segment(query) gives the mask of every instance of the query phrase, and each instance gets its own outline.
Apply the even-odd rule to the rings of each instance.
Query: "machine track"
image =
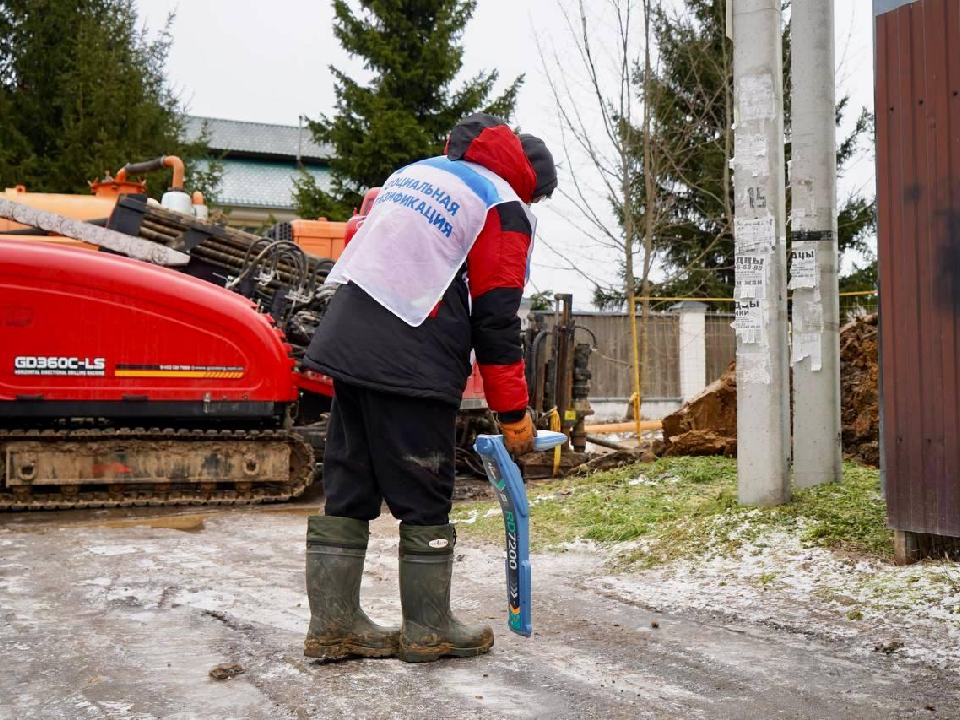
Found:
[[[314,451],[297,433],[281,430],[228,430],[165,428],[74,428],[68,429],[0,429],[0,511],[54,510],[140,506],[187,505],[238,505],[285,501],[301,495],[314,477]],[[66,447],[70,453],[82,454],[85,445],[93,455],[106,444],[122,442],[127,454],[133,458],[139,449],[156,453],[158,448],[173,453],[181,443],[185,453],[195,452],[200,442],[226,457],[244,447],[263,444],[265,449],[282,445],[289,447],[289,472],[286,478],[254,482],[190,482],[169,478],[156,482],[123,482],[105,478],[101,484],[88,480],[78,484],[10,485],[8,481],[8,450],[19,447],[39,447],[62,453]]]

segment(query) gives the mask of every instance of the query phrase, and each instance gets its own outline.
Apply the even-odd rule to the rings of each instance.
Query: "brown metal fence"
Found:
[[[881,323],[881,401],[883,468],[890,525],[897,530],[960,537],[960,360],[957,349],[960,342],[960,3],[955,0],[876,3],[876,99],[878,242],[880,285],[883,289]]]

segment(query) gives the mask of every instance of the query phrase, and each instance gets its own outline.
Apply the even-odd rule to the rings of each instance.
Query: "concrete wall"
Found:
[[[679,316],[679,330],[678,335],[681,397],[686,401],[698,394],[706,386],[706,328],[705,317],[707,305],[697,301],[685,301],[676,306]]]

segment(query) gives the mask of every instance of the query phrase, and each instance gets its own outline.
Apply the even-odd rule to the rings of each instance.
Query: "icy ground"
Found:
[[[534,557],[534,637],[525,640],[506,631],[501,548],[458,546],[454,588],[457,610],[465,619],[490,621],[497,632],[496,648],[486,657],[417,666],[386,660],[319,665],[302,657],[301,643],[308,616],[302,572],[306,506],[189,516],[182,510],[153,518],[154,528],[108,514],[0,516],[0,718],[473,718],[528,717],[561,718],[960,717],[957,635],[950,604],[960,602],[937,577],[946,567],[892,569],[799,548],[786,536],[749,546],[738,559],[709,558],[637,574],[616,575],[607,562],[618,549],[578,545]],[[386,517],[375,523],[363,594],[367,612],[380,621],[398,620],[396,524]],[[208,672],[219,663],[239,663],[245,672],[229,680],[213,680]],[[919,597],[919,609],[908,612],[902,603],[908,591]],[[873,590],[904,586],[892,594]]]

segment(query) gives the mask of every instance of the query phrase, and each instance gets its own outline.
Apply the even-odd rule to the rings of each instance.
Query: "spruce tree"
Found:
[[[356,205],[367,188],[379,185],[396,169],[411,162],[441,153],[447,133],[463,117],[481,109],[509,119],[524,76],[516,78],[501,95],[491,99],[498,72],[481,72],[456,88],[454,82],[463,65],[462,34],[476,7],[476,0],[360,0],[357,12],[344,0],[334,0],[336,38],[351,56],[363,58],[365,68],[374,75],[365,85],[335,67],[330,68],[336,83],[337,106],[332,117],[323,116],[309,125],[317,143],[333,145],[335,156],[331,159],[332,189],[326,193],[306,174],[298,184],[298,205],[302,217],[345,218]]]
[[[139,161],[165,154],[177,154],[188,164],[187,182],[211,195],[217,180],[217,168],[199,160],[206,152],[205,143],[183,141],[183,109],[165,79],[165,66],[171,44],[170,21],[154,40],[138,27],[134,0],[0,0],[0,188],[22,183],[35,192],[89,192],[87,182],[132,161]],[[160,194],[169,186],[169,177],[150,178],[151,193]]]
[[[653,114],[653,144],[660,158],[657,181],[658,229],[655,250],[667,278],[652,291],[660,296],[732,297],[734,283],[733,188],[728,162],[735,156],[732,127],[733,97],[732,45],[725,34],[725,3],[712,0],[685,0],[682,13],[655,12],[653,16],[654,40],[660,57],[647,106]],[[875,227],[874,200],[855,195],[840,203],[838,214],[839,252],[858,251],[869,256],[867,239]],[[871,130],[871,116],[864,108],[850,136],[838,139],[837,158],[839,171],[858,151],[858,141]],[[790,112],[790,25],[784,31],[785,129],[789,138]],[[598,289],[594,302],[609,307],[623,304],[620,296]],[[858,269],[848,282],[868,283],[872,272],[870,268]],[[642,176],[633,184],[640,195],[633,204],[642,211],[644,185]],[[849,101],[843,97],[836,108],[838,126]],[[789,142],[785,149],[789,161]]]

